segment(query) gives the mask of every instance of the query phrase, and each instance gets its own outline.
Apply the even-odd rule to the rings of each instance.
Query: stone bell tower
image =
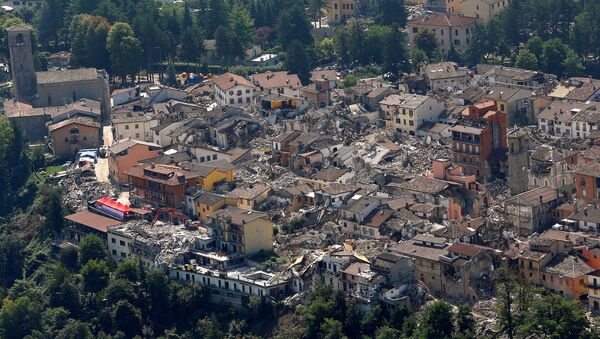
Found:
[[[20,101],[33,103],[36,97],[37,91],[37,80],[33,61],[33,57],[31,37],[31,28],[24,25],[15,25],[7,28],[11,63],[10,71],[11,70],[16,99]]]

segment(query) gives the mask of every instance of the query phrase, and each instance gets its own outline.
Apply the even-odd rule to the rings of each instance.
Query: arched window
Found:
[[[20,46],[24,44],[24,37],[22,33],[18,33],[16,36],[16,44]]]

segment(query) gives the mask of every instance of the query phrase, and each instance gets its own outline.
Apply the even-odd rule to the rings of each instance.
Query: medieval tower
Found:
[[[516,129],[509,132],[508,135],[508,183],[512,194],[518,194],[528,190],[528,172],[529,166],[528,139],[526,133],[520,129]]]
[[[11,63],[11,70],[13,81],[13,85],[15,92],[15,96],[18,101],[30,102],[34,102],[37,92],[37,82],[36,73],[34,68],[31,35],[31,28],[24,25],[17,25],[7,28]]]

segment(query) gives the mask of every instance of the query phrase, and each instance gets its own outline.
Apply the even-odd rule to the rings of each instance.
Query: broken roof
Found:
[[[460,69],[456,63],[452,62],[443,62],[439,63],[429,64],[423,67],[422,72],[426,74],[428,78],[433,80],[438,79],[450,78],[459,77],[466,77],[468,72],[464,69]]]
[[[326,181],[334,181],[338,179],[342,176],[350,171],[349,169],[342,169],[335,167],[330,167],[328,168],[320,171],[315,174],[314,179]]]
[[[216,211],[211,215],[214,217],[222,217],[226,218],[230,220],[232,224],[240,226],[254,221],[260,219],[268,220],[268,215],[262,212],[242,209],[237,207],[227,206],[227,207],[220,209]]]
[[[587,265],[585,263],[583,260],[573,255],[560,254],[556,256],[546,265],[545,270],[547,273],[556,275],[565,276],[571,278],[578,278],[594,271],[594,269]]]
[[[575,173],[580,175],[596,177],[600,177],[600,163],[596,162],[590,162],[592,163],[584,164],[579,166],[575,169]]]
[[[450,186],[450,184],[444,181],[439,180],[422,176],[418,176],[413,179],[409,181],[401,183],[395,184],[394,187],[410,191],[417,192],[428,193],[432,194],[441,192]]]
[[[266,191],[270,190],[270,186],[266,184],[258,184],[251,188],[246,188],[240,187],[236,188],[227,194],[227,197],[232,198],[249,199],[251,200],[256,198],[261,195]]]
[[[404,108],[415,109],[422,105],[426,100],[431,97],[425,95],[411,94],[392,94],[380,101],[381,106],[382,105],[398,106]]]
[[[580,102],[566,102],[554,101],[548,106],[538,115],[538,119],[542,119],[559,121],[569,123],[567,122],[571,122],[576,114],[593,106],[593,104],[582,103]]]

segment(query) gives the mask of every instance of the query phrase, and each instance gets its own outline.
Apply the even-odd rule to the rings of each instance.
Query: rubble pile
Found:
[[[87,207],[88,201],[96,200],[105,196],[115,197],[118,190],[111,184],[106,182],[100,182],[92,178],[80,176],[80,173],[75,171],[72,175],[60,180],[58,184],[63,190],[63,202],[77,211],[85,210]]]

